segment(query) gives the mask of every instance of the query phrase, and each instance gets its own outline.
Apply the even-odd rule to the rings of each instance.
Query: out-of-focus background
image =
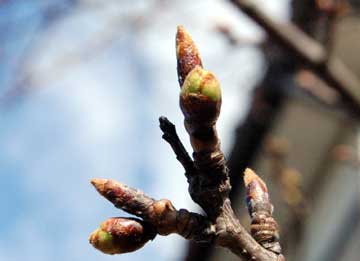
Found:
[[[296,60],[292,54],[267,37],[263,31],[228,1],[212,0],[191,1],[187,0],[108,1],[94,0],[45,0],[41,1],[1,0],[0,5],[0,142],[0,173],[1,179],[0,202],[0,261],[30,260],[88,260],[236,260],[231,253],[204,245],[194,245],[175,235],[164,237],[159,236],[139,251],[121,256],[106,256],[88,245],[88,236],[106,217],[126,215],[99,196],[88,182],[93,177],[112,178],[142,190],[155,198],[168,198],[178,207],[199,211],[187,193],[187,185],[182,169],[168,145],[162,140],[157,118],[163,114],[176,124],[179,135],[191,152],[178,103],[179,88],[177,82],[174,38],[177,25],[183,24],[192,35],[201,53],[206,70],[214,71],[222,84],[223,104],[218,126],[223,148],[228,158],[234,187],[232,200],[245,226],[249,224],[242,188],[242,172],[247,165],[253,167],[268,183],[275,207],[275,217],[279,220],[284,250],[289,260],[356,261],[360,239],[359,140],[357,116],[339,105],[340,94]],[[324,46],[331,56],[339,57],[355,76],[360,77],[360,21],[357,1],[333,0],[256,0],[255,4],[279,24],[294,23]]]

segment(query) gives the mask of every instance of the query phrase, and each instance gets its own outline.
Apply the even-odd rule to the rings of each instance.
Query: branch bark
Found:
[[[213,241],[217,245],[228,248],[237,255],[243,257],[247,260],[267,260],[284,260],[282,255],[278,256],[270,252],[274,252],[280,254],[281,250],[277,249],[276,251],[265,251],[245,229],[240,223],[238,219],[235,215],[232,208],[230,200],[227,195],[219,207],[219,204],[214,204],[213,207],[218,205],[219,214],[216,216],[215,221],[216,235]],[[183,150],[183,146],[177,135],[173,124],[165,117],[160,117],[161,127],[164,133],[163,137],[166,137],[166,139],[173,149],[176,155],[182,155],[180,158],[186,157]],[[198,176],[202,173],[197,169],[190,171],[192,172],[184,174],[187,176],[190,188],[199,182],[191,178],[192,175]],[[217,191],[219,187],[211,192],[215,194],[221,194]],[[191,195],[196,192],[191,189],[189,191]],[[261,229],[256,231],[268,231],[267,226],[265,230]],[[275,245],[279,246],[278,239],[278,235]],[[277,227],[272,232],[278,233]],[[209,207],[204,205],[204,211]],[[260,239],[259,241],[267,242],[269,241]],[[227,167],[222,170],[227,172]],[[216,174],[210,175],[216,177]],[[209,179],[209,177],[205,177],[205,179]],[[271,242],[274,242],[271,237]],[[251,193],[254,192],[252,188]],[[212,209],[210,213],[214,212]],[[185,169],[186,171],[186,168],[182,162]]]

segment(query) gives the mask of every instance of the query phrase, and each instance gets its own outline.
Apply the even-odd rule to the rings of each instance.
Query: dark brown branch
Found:
[[[193,200],[201,206],[212,221],[214,222],[221,212],[221,208],[231,189],[228,176],[228,171],[225,164],[224,155],[220,148],[220,141],[218,137],[215,125],[220,113],[221,103],[221,95],[220,84],[213,74],[203,69],[199,53],[189,33],[182,27],[178,27],[176,40],[177,58],[177,63],[181,65],[186,64],[187,66],[178,67],[178,77],[185,80],[179,84],[181,88],[180,99],[180,106],[184,116],[184,125],[190,137],[191,144],[194,151],[193,154],[195,166],[198,171],[195,175],[190,175],[188,178],[190,194]]]
[[[223,208],[222,217],[218,217],[217,228],[218,230],[216,240],[216,244],[229,248],[235,253],[240,256],[243,256],[248,259],[252,257],[256,258],[259,260],[269,260],[270,258],[274,258],[271,254],[257,249],[257,245],[253,238],[248,233],[238,220],[232,210],[230,200],[226,199],[222,204]],[[160,117],[160,127],[164,133],[163,137],[172,147],[177,157],[184,167],[190,163],[193,163],[178,137],[174,125],[164,117]],[[197,178],[201,180],[201,183],[206,184],[206,180],[210,180],[209,176],[201,176],[201,173],[197,173]],[[189,178],[190,187],[194,186],[193,182],[199,183],[197,180]],[[227,177],[227,168],[221,170],[225,171]],[[233,231],[230,237],[228,231]],[[213,195],[219,192],[212,191]],[[202,191],[206,189],[205,187],[201,187]],[[194,191],[190,191],[190,193],[197,193]],[[216,178],[217,173],[213,173]],[[282,251],[279,251],[275,254],[278,254]],[[279,246],[278,242],[276,246]]]
[[[106,253],[121,253],[133,251],[123,239],[133,240],[138,239],[135,249],[142,247],[149,240],[155,236],[146,232],[145,226],[150,227],[158,234],[165,235],[176,233],[186,238],[201,242],[213,243],[227,248],[240,257],[244,257],[248,260],[269,261],[279,261],[284,259],[280,252],[265,248],[256,241],[245,229],[240,223],[233,211],[229,197],[231,188],[229,174],[224,155],[220,148],[220,140],[217,134],[216,123],[220,113],[221,101],[221,91],[219,82],[213,74],[203,69],[198,51],[190,36],[183,27],[179,27],[176,40],[177,50],[179,81],[181,85],[180,106],[184,116],[185,127],[190,137],[193,152],[194,162],[190,158],[176,133],[175,126],[164,117],[160,117],[160,127],[164,133],[163,137],[172,147],[178,159],[186,169],[189,186],[189,192],[193,200],[204,209],[206,216],[190,212],[184,209],[176,210],[169,200],[154,200],[138,190],[112,180],[102,179],[93,179],[92,183],[100,194],[113,203],[117,207],[141,218],[141,220],[125,219],[111,219],[106,225],[95,231],[91,241],[99,249]],[[138,235],[132,234],[131,230],[132,226]]]
[[[185,71],[178,69],[179,78],[186,78],[181,85],[180,106],[184,116],[184,121],[185,127],[190,137],[191,144],[194,151],[193,155],[195,166],[198,170],[198,174],[188,177],[189,187],[189,191],[192,199],[202,207],[211,221],[216,225],[216,244],[227,248],[237,255],[245,258],[248,260],[285,260],[281,254],[270,251],[258,244],[255,240],[244,228],[240,223],[231,206],[229,195],[231,189],[230,182],[229,173],[224,155],[220,147],[220,140],[217,134],[216,125],[217,120],[220,113],[221,103],[221,92],[220,85],[213,74],[196,65],[200,56],[194,44],[187,46],[187,48],[182,48],[185,43],[177,39],[177,49],[182,49],[185,51],[177,55],[178,63],[183,64],[185,60],[187,64],[194,65],[192,69],[187,67]],[[187,32],[181,27],[181,33],[187,36],[186,39],[191,39]],[[189,60],[188,57],[196,57],[196,61]],[[190,55],[193,53],[197,55]]]
[[[328,59],[329,55],[323,46],[308,36],[292,23],[286,25],[282,25],[274,21],[257,7],[252,1],[246,0],[230,0],[232,3],[251,18],[265,30],[271,38],[290,51],[302,62],[306,64],[330,86],[337,90],[341,95],[349,109],[358,116],[360,116],[360,89],[359,91],[360,82],[357,78],[341,61],[334,57],[335,58]]]
[[[160,128],[162,130],[163,134],[162,138],[168,142],[172,148],[175,154],[177,159],[182,165],[187,173],[192,173],[196,171],[193,160],[191,158],[183,145],[176,132],[176,130],[175,125],[170,122],[166,117],[162,116],[159,118]]]

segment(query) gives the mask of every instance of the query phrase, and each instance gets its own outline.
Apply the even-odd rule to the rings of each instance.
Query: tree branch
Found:
[[[182,165],[187,173],[192,173],[196,171],[193,160],[191,158],[183,145],[176,132],[176,129],[174,124],[169,121],[166,117],[162,116],[159,118],[160,126],[161,131],[162,130],[163,134],[162,138],[168,142],[172,148],[175,154],[177,159]]]
[[[164,235],[175,233],[198,242],[205,242],[228,248],[235,254],[248,260],[269,261],[284,261],[277,235],[277,225],[272,216],[272,207],[270,203],[265,184],[257,175],[253,174],[251,180],[246,183],[250,190],[248,197],[252,201],[250,212],[257,230],[252,237],[240,223],[232,208],[229,195],[231,189],[229,173],[225,158],[220,146],[220,140],[217,134],[216,125],[221,106],[221,91],[219,82],[213,74],[203,69],[199,53],[189,34],[180,26],[177,33],[176,42],[178,65],[178,78],[181,86],[180,101],[180,106],[184,116],[184,124],[189,136],[193,151],[193,161],[189,156],[176,133],[175,126],[164,117],[160,117],[160,127],[164,134],[163,137],[171,146],[185,170],[189,185],[189,192],[192,199],[202,207],[206,214],[205,216],[190,212],[184,209],[177,211],[169,200],[154,200],[142,192],[115,181],[104,179],[93,179],[92,183],[100,194],[113,203],[115,207],[119,208],[142,219],[128,219],[120,218],[107,220],[90,236],[90,241],[95,247],[104,252],[110,254],[130,252],[140,248],[157,234]],[[260,183],[263,190],[258,194]],[[245,181],[249,179],[245,172]],[[260,224],[264,220],[264,225]]]
[[[247,259],[266,260],[281,260],[285,258],[280,254],[281,247],[278,252],[273,251],[269,251],[257,243],[253,237],[251,237],[240,223],[231,206],[229,195],[231,189],[230,182],[229,173],[224,155],[220,148],[220,140],[217,134],[216,125],[217,120],[220,113],[221,103],[221,91],[219,83],[213,74],[203,69],[199,54],[197,49],[191,38],[183,27],[178,27],[176,44],[176,49],[181,51],[177,54],[178,64],[187,64],[186,71],[178,66],[178,74],[182,76],[186,75],[185,81],[181,84],[180,105],[182,111],[184,115],[184,121],[185,127],[190,137],[191,144],[194,151],[193,155],[195,167],[199,170],[197,174],[188,178],[189,186],[189,192],[193,200],[203,208],[209,218],[216,226],[216,244],[228,248],[234,253]]]
[[[251,231],[256,231],[254,238],[251,237],[237,219],[231,207],[230,201],[227,197],[223,203],[223,213],[216,223],[218,230],[216,239],[216,244],[229,248],[235,253],[250,259],[254,257],[260,260],[265,259],[274,258],[266,252],[263,253],[257,249],[251,249],[257,245],[254,240],[258,241],[263,246],[276,254],[281,254],[281,248],[278,241],[279,235],[276,222],[267,211],[266,214],[266,221],[270,220],[270,225],[267,221],[264,226],[258,225],[262,221],[262,213],[259,214],[260,218],[256,218],[253,225],[254,228],[259,228]],[[193,162],[183,146],[176,133],[175,127],[166,117],[160,117],[160,128],[164,133],[163,137],[171,146],[177,156],[177,158],[182,164],[186,170],[189,164],[191,168],[190,175],[194,175],[194,167]],[[190,187],[193,186],[194,179],[189,179]],[[252,172],[254,176],[258,177],[257,182],[261,182],[258,176]],[[272,206],[269,202],[265,202],[266,206]],[[251,182],[252,187],[258,188],[252,184],[256,182]],[[229,235],[229,231],[233,232],[232,236]],[[272,237],[274,233],[276,230],[276,236]],[[227,176],[227,170],[225,167],[224,169]],[[201,175],[201,173],[196,173],[195,175]],[[248,173],[252,170],[248,169]],[[265,234],[265,238],[261,237]],[[204,178],[209,179],[209,176]]]

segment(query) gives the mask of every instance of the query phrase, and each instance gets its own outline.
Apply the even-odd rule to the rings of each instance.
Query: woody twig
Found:
[[[180,94],[180,107],[184,115],[184,122],[185,128],[189,135],[193,151],[193,160],[187,153],[178,136],[174,125],[164,117],[160,117],[160,127],[163,132],[163,137],[171,146],[177,158],[184,168],[189,185],[189,193],[193,200],[202,207],[206,215],[202,215],[183,209],[177,210],[168,199],[155,200],[138,190],[112,180],[102,179],[93,179],[92,183],[99,193],[116,206],[139,218],[112,218],[104,222],[90,237],[90,242],[98,249],[105,253],[112,254],[124,253],[134,251],[140,248],[148,241],[154,239],[156,235],[166,235],[175,233],[185,238],[199,242],[204,242],[227,248],[242,259],[249,260],[269,261],[286,260],[281,253],[277,223],[272,216],[273,207],[270,202],[268,193],[265,183],[253,171],[246,169],[244,177],[248,193],[247,197],[249,212],[252,219],[252,229],[250,233],[241,225],[232,208],[229,196],[231,190],[229,172],[216,129],[216,123],[220,113],[221,103],[221,91],[219,82],[213,74],[203,68],[199,53],[192,39],[183,27],[179,26],[176,37],[176,46],[178,70],[178,78],[181,89]]]

